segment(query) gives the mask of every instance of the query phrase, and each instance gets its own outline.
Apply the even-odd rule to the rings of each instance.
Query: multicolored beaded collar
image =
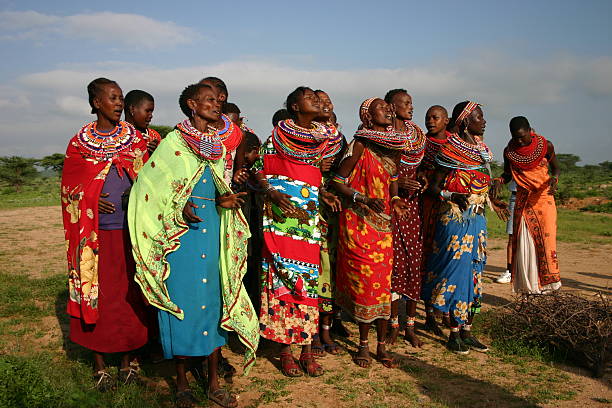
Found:
[[[424,157],[421,163],[428,168],[432,170],[435,166],[436,161],[436,157],[443,144],[447,143],[448,139],[451,135],[451,133],[445,130],[445,139],[436,139],[432,137],[426,137],[426,143]]]
[[[410,121],[405,121],[406,131],[397,133],[406,133],[406,146],[401,157],[401,163],[405,165],[414,166],[418,166],[421,162],[424,156],[426,143],[426,137],[422,130],[414,123]]]
[[[109,132],[102,132],[97,129],[97,122],[94,121],[82,127],[77,134],[78,144],[94,157],[99,160],[109,160],[122,151],[130,147],[137,134],[136,130],[129,122],[120,121],[114,129]]]
[[[388,149],[397,150],[401,150],[405,149],[407,137],[405,133],[399,133],[392,129],[384,131],[377,131],[370,129],[360,128],[354,135],[355,138],[362,138]]]
[[[272,142],[277,151],[288,158],[304,162],[315,162],[321,159],[325,151],[330,140],[330,130],[322,124],[312,121],[313,129],[306,129],[296,125],[292,119],[287,119],[278,123],[273,132],[272,137]]]
[[[512,141],[509,142],[508,147],[505,153],[505,157],[510,161],[512,165],[522,170],[530,170],[538,166],[547,153],[547,149],[548,145],[547,141],[543,136],[539,135],[532,131],[531,134],[532,138],[531,143],[527,146],[518,146]]]
[[[334,125],[330,124],[325,124],[329,129],[330,133],[329,140],[327,147],[323,155],[323,158],[327,158],[332,157],[339,153],[343,147],[344,139],[343,135],[339,131]]]
[[[213,161],[219,160],[222,156],[223,150],[223,144],[215,129],[209,127],[210,131],[208,133],[204,133],[193,127],[189,119],[185,119],[184,121],[176,125],[176,129],[179,130],[183,138],[196,154],[205,159]]]
[[[224,127],[220,130],[217,130],[218,137],[220,138],[229,153],[233,152],[240,144],[242,140],[242,132],[231,120],[227,115],[223,114],[220,116],[224,123]]]
[[[447,168],[465,170],[474,170],[484,168],[488,162],[492,161],[493,156],[487,145],[479,139],[477,139],[477,144],[472,144],[465,141],[456,134],[452,134],[448,139],[447,143],[442,145],[436,159],[436,163]]]

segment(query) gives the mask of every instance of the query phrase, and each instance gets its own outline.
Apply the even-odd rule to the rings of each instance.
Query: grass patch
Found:
[[[612,244],[612,217],[604,215],[592,214],[584,213],[580,211],[558,208],[557,231],[557,240],[561,242],[574,243],[583,243]],[[494,212],[488,210],[487,215],[487,227],[489,238],[507,239],[506,229],[506,223],[498,219]]]
[[[65,276],[61,274],[46,278],[34,279],[23,275],[0,273],[0,298],[2,301],[0,304],[0,317],[18,317],[25,320],[41,318],[55,313],[55,305],[59,295],[64,305],[67,297],[66,285],[67,281]]]
[[[46,178],[42,177],[34,180],[26,185],[18,192],[13,188],[5,186],[0,186],[0,209],[7,209],[27,207],[54,206],[60,204],[60,182],[59,178],[53,177]]]
[[[143,406],[156,408],[166,406],[170,396],[136,385],[122,386],[111,392],[101,393],[92,389],[91,368],[83,364],[73,361],[53,359],[50,354],[40,354],[35,356],[21,357],[5,355],[0,357],[0,408],[24,407],[35,408],[41,407],[74,408],[115,407],[126,408],[130,407]]]

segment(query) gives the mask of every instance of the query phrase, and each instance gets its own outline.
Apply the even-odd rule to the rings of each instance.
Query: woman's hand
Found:
[[[233,194],[227,193],[221,196],[217,200],[217,205],[223,208],[230,209],[236,209],[241,207],[245,203],[243,198],[248,192],[238,192],[240,193]]]
[[[190,201],[187,201],[187,202],[184,207],[182,213],[184,218],[187,223],[195,223],[202,222],[203,220],[193,212],[193,208],[199,208],[197,205]]]
[[[422,193],[426,191],[429,186],[429,185],[428,181],[426,177],[422,175],[418,175],[420,176],[417,176],[417,180],[422,186],[421,190],[420,192]]]
[[[272,190],[268,192],[269,199],[275,204],[282,210],[284,214],[291,214],[295,211],[295,207],[290,199],[290,195],[280,192],[276,190]]]
[[[499,219],[505,222],[507,222],[509,218],[510,213],[509,215],[508,205],[504,202],[503,201],[491,198],[491,202],[493,209],[497,215]]]
[[[325,173],[331,170],[331,169],[334,159],[333,155],[332,157],[325,158],[321,160],[320,165],[321,172]]]
[[[363,201],[363,203],[369,207],[372,210],[378,213],[384,212],[385,208],[385,205],[383,199],[377,198],[372,198],[366,197]]]
[[[462,212],[466,210],[468,206],[468,200],[467,195],[459,193],[452,193],[450,200],[452,202],[458,205],[460,209]]]
[[[98,209],[99,213],[107,214],[111,214],[115,212],[115,209],[114,204],[108,201],[103,199],[109,196],[109,193],[101,193],[98,205]]]
[[[392,209],[397,216],[397,217],[402,218],[408,212],[409,208],[405,201],[401,199],[396,199],[392,201],[391,205]]]
[[[155,139],[152,139],[147,142],[147,149],[150,156],[155,150],[159,144],[159,140]]]
[[[322,201],[330,207],[333,212],[337,212],[341,211],[341,202],[337,196],[327,191],[320,191],[320,197]]]
[[[423,186],[418,180],[405,177],[400,177],[398,181],[399,188],[400,188],[407,191],[412,194],[413,193],[417,191],[421,191],[423,187]]]
[[[491,200],[496,200],[500,193],[503,184],[501,180],[499,179],[494,179],[490,189],[490,196]]]
[[[558,189],[558,178],[556,177],[551,177],[549,181],[549,191],[548,189],[549,194],[553,195],[557,193]]]
[[[232,181],[236,184],[241,185],[239,184],[244,184],[249,178],[250,177],[250,173],[248,169],[243,168],[239,170],[233,175]]]

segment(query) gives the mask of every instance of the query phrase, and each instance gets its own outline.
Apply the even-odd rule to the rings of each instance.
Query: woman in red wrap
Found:
[[[67,311],[70,316],[70,339],[94,352],[94,378],[98,389],[104,391],[112,387],[113,382],[106,368],[102,353],[123,353],[119,375],[120,382],[129,383],[138,377],[138,365],[130,362],[129,352],[144,345],[148,338],[145,305],[133,279],[134,269],[126,223],[127,199],[132,182],[148,157],[147,144],[140,133],[129,123],[120,121],[123,105],[122,91],[116,82],[99,77],[88,85],[89,102],[97,120],[82,127],[69,142],[63,169],[61,191],[62,211],[66,242],[69,279],[69,295]]]
[[[334,178],[333,187],[347,200],[339,216],[339,234],[336,283],[336,302],[359,323],[360,342],[358,351],[353,362],[366,369],[371,363],[368,335],[371,323],[375,323],[378,341],[376,357],[385,367],[393,368],[396,364],[386,351],[385,343],[388,321],[391,309],[391,275],[393,267],[393,238],[391,228],[392,212],[402,217],[407,207],[398,195],[397,170],[400,154],[406,143],[406,136],[391,129],[392,121],[391,107],[381,98],[370,98],[363,102],[360,108],[360,116],[363,126],[356,134],[346,153]]]

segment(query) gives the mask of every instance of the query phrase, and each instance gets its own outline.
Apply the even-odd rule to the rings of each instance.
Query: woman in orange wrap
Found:
[[[513,291],[521,293],[541,293],[559,289],[561,285],[559,268],[556,249],[556,221],[557,215],[555,201],[553,196],[557,189],[560,168],[555,153],[553,144],[542,136],[535,133],[525,117],[514,117],[510,122],[511,139],[504,152],[504,173],[495,182],[496,189],[503,183],[508,183],[513,177],[517,184],[516,206],[514,211],[512,273]]]

